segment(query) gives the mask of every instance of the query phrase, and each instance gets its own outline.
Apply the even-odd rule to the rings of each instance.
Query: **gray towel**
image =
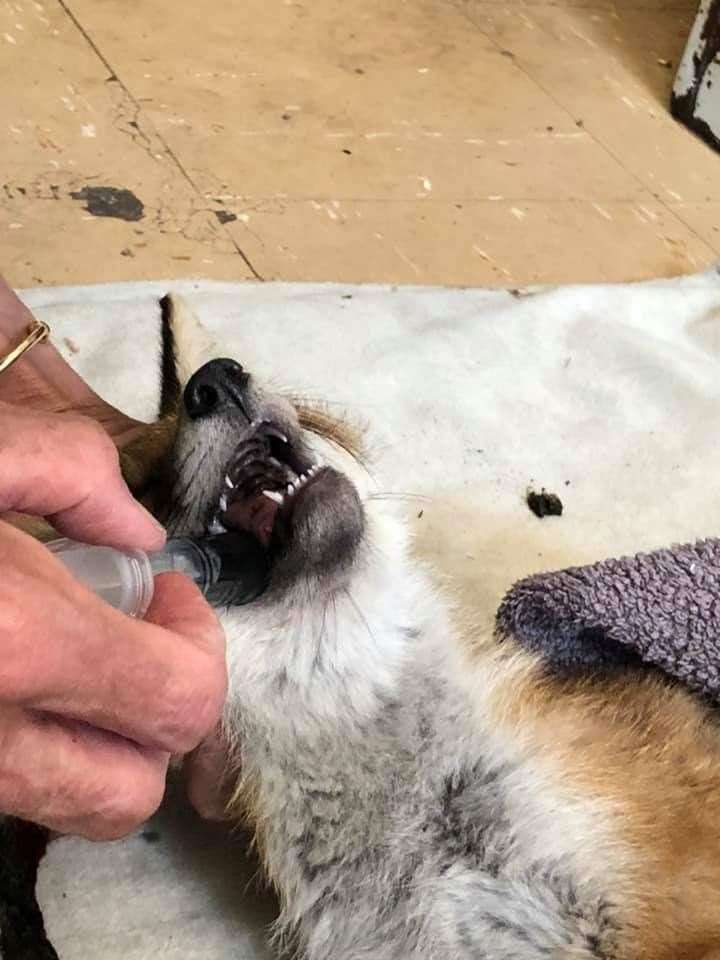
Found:
[[[695,691],[720,701],[720,540],[710,539],[696,543],[627,558],[608,560],[593,565],[531,576],[517,583],[507,594],[498,611],[496,626],[499,641],[511,635],[524,646],[543,655],[551,667],[564,674],[586,671],[604,671],[641,664],[656,667]]]

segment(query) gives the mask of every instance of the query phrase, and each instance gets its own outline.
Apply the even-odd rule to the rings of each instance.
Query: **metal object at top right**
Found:
[[[702,0],[685,49],[674,83],[671,101],[671,109],[673,116],[692,130],[716,150],[720,151],[720,0]]]

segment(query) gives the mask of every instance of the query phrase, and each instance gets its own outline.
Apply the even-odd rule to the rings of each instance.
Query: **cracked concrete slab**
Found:
[[[641,0],[618,7],[604,0],[483,3],[478,0],[416,0],[392,7],[375,0],[350,13],[328,0],[311,5],[295,0],[271,5],[258,0],[208,16],[203,8],[161,1],[128,6],[119,1],[67,0],[74,13],[136,99],[206,201],[213,208],[257,272],[265,278],[480,283],[626,279],[694,270],[716,259],[720,248],[712,231],[699,231],[672,207],[667,167],[683,168],[682,156],[693,157],[694,201],[709,182],[710,162],[662,112],[673,73],[661,65],[677,55],[678,36],[691,19],[693,0],[666,0],[658,12]],[[626,86],[637,99],[638,135],[630,136],[618,89]],[[635,156],[657,179],[639,176]]]
[[[358,282],[425,283],[434,277],[449,285],[473,285],[481,275],[484,283],[503,286],[521,284],[617,280],[620,264],[627,281],[655,275],[672,276],[714,262],[720,238],[708,222],[701,224],[698,210],[670,213],[647,192],[630,201],[591,202],[586,199],[549,203],[503,198],[447,204],[428,200],[420,209],[412,201],[389,204],[377,201],[307,201],[275,200],[244,207],[237,220],[227,226],[254,263],[260,265],[266,279],[331,281],[338,275]],[[704,240],[680,220],[685,220],[703,234]]]
[[[202,196],[190,184],[137,102],[107,68],[58,4],[14,0],[0,8],[0,81],[4,93],[0,107],[0,129],[4,130],[0,185],[0,223],[2,227],[2,268],[16,285],[92,281],[107,279],[198,275],[246,278],[252,274],[232,239]],[[102,195],[125,198],[115,209],[97,202]],[[42,64],[42,69],[32,70],[30,65]]]
[[[513,6],[475,0],[454,0],[481,34],[513,54],[514,62],[531,76],[582,125],[581,129],[622,164],[628,175],[668,206],[678,202],[703,202],[720,200],[719,160],[717,154],[673,119],[669,112],[670,94],[677,64],[689,34],[697,5],[694,0],[678,8],[649,12],[625,5],[591,12],[547,4],[525,8],[521,17],[515,15]]]
[[[181,276],[481,284],[621,280],[693,272],[719,257],[717,157],[668,115],[667,106],[676,61],[695,11],[696,0],[503,0],[408,0],[400,5],[374,0],[352,10],[328,0],[253,0],[212,10],[193,4],[76,0],[8,0],[0,10],[0,76],[4,91],[0,120],[7,132],[0,191],[0,256],[11,281],[22,284]],[[129,192],[144,207],[140,220],[95,215],[79,197],[99,187]]]

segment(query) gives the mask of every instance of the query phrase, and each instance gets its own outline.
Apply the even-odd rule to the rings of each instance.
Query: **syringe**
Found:
[[[130,616],[141,618],[147,611],[154,593],[154,575],[167,572],[181,572],[194,581],[209,601],[219,605],[244,604],[256,599],[265,590],[269,575],[269,559],[267,551],[258,540],[249,533],[230,532],[201,538],[182,537],[169,539],[161,551],[150,554],[139,551],[121,551],[109,547],[90,545],[66,539],[52,541],[46,545],[75,577],[113,607]]]

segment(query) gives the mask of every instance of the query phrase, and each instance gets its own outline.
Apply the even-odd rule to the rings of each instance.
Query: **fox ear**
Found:
[[[181,386],[177,366],[177,359],[174,326],[175,305],[171,295],[166,295],[160,300],[161,320],[160,392],[159,407],[159,418],[176,413],[180,402]]]
[[[182,297],[169,294],[160,300],[162,349],[161,357],[160,416],[176,413],[181,399],[182,391],[193,373],[206,362],[220,355],[214,339],[202,325],[189,305]]]
[[[126,481],[135,494],[144,498],[152,495],[152,490],[161,479],[166,461],[175,441],[183,389],[194,372],[207,361],[220,355],[214,340],[201,324],[184,298],[169,294],[160,299],[161,339],[160,370],[160,393],[158,419],[145,427],[142,431],[120,454],[122,470]]]

